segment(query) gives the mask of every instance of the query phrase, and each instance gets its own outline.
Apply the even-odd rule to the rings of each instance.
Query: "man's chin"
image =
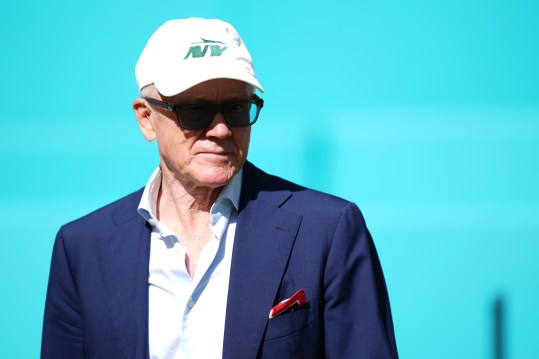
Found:
[[[200,173],[198,180],[200,186],[214,188],[222,187],[229,183],[232,178],[238,171],[234,166],[225,166],[221,167],[208,167],[205,171]]]

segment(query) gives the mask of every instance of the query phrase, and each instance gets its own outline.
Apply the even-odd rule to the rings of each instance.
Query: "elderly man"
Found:
[[[251,127],[257,120],[264,103],[254,92],[264,90],[255,76],[251,58],[241,38],[231,25],[221,20],[190,19],[168,21],[153,34],[142,53],[136,67],[136,75],[141,97],[134,101],[133,107],[142,134],[149,141],[157,140],[160,163],[144,188],[61,228],[54,246],[45,313],[42,349],[42,358],[230,358],[277,358],[397,358],[390,308],[382,272],[372,240],[357,206],[347,201],[308,189],[263,172],[247,161]]]

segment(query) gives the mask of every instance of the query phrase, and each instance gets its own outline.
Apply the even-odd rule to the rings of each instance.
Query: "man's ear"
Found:
[[[156,134],[151,121],[150,116],[152,111],[145,100],[141,98],[136,98],[133,103],[133,107],[138,124],[141,131],[143,135],[147,141],[152,141],[156,139]]]

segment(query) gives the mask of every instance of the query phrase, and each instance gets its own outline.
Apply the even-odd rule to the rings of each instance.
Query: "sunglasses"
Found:
[[[205,103],[179,105],[163,102],[150,97],[142,97],[151,104],[171,111],[176,115],[177,122],[180,127],[186,130],[200,130],[208,128],[218,112],[222,114],[227,125],[231,127],[245,127],[253,125],[257,120],[264,103],[264,100],[253,94],[254,98],[245,100],[232,101],[219,104]]]

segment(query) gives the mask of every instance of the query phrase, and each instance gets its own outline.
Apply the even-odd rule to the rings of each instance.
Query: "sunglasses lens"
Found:
[[[214,110],[212,106],[204,105],[195,105],[183,107],[178,115],[183,128],[189,130],[198,130],[207,128],[212,121],[213,120]]]
[[[256,107],[250,102],[244,101],[246,102],[240,102],[227,104],[224,109],[225,115],[227,121],[230,126],[249,126],[256,115]],[[254,111],[251,110],[254,109]]]

